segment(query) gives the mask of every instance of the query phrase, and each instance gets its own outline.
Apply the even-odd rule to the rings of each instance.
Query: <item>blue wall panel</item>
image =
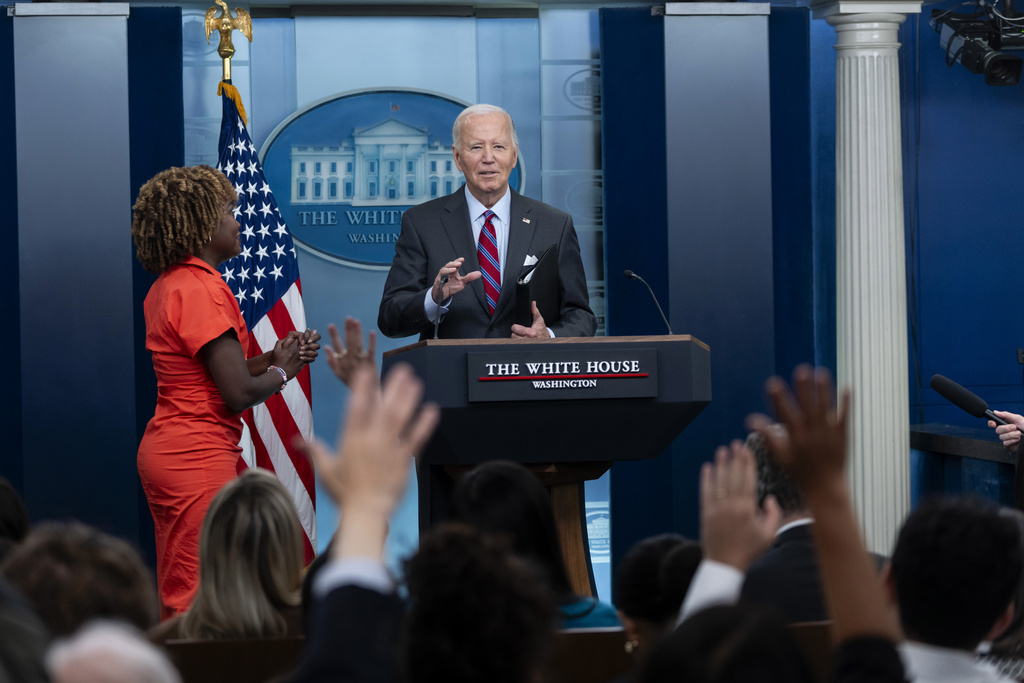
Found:
[[[772,205],[776,358],[776,371],[786,376],[799,363],[812,362],[815,357],[814,300],[814,248],[811,138],[809,12],[803,8],[776,8],[769,17],[769,57],[771,88]]]
[[[7,249],[8,258],[7,267],[0,269],[0,319],[4,320],[5,334],[0,335],[0,355],[12,369],[21,367],[20,333],[20,297],[19,270],[17,261],[18,249],[17,156],[15,152],[16,145],[13,19],[2,12],[0,16],[0,239]],[[17,490],[23,491],[21,383],[21,372],[15,371],[8,374],[8,384],[0,399],[0,433],[4,434],[4,448],[0,449],[0,475],[9,479]]]
[[[669,311],[665,166],[664,18],[652,15],[649,8],[610,8],[600,10],[603,127],[602,142],[605,196],[605,245],[607,310],[605,327],[609,336],[665,333],[664,325],[645,287],[621,275],[628,268],[642,275],[658,295],[663,309]],[[611,477],[612,566],[636,541],[669,528],[672,519],[671,452],[667,451],[659,457],[645,461],[617,463]],[[643,130],[643,144],[638,144],[636,135],[622,135],[623,131]]]
[[[182,93],[182,24],[180,8],[150,8],[134,7],[128,19],[128,49],[130,172],[132,202],[143,184],[157,173],[172,166],[181,166],[184,162],[184,135]],[[148,422],[155,412],[157,385],[150,355],[145,348],[146,333],[143,303],[155,278],[132,258],[132,273],[136,414],[135,434],[136,443],[140,442]],[[139,525],[138,546],[150,564],[155,564],[155,546],[152,518],[140,481],[136,480]]]
[[[1022,369],[1016,360],[1016,349],[1024,346],[1024,317],[1019,314],[1021,259],[1018,244],[1021,227],[1019,204],[1014,195],[1024,148],[1024,126],[1019,125],[1024,103],[1024,87],[992,87],[957,63],[947,68],[944,51],[939,47],[937,34],[928,25],[929,14],[909,17],[903,31],[903,42],[920,45],[909,53],[917,56],[919,80],[908,101],[920,120],[907,156],[915,162],[917,185],[907,190],[917,197],[917,222],[907,228],[913,231],[916,261],[911,265],[918,316],[911,321],[917,346],[911,356],[918,359],[922,387],[910,414],[921,421],[981,426],[980,421],[952,408],[925,385],[934,373],[943,374],[975,391],[995,407],[1024,412],[1022,397]]]
[[[754,14],[730,16],[666,16],[665,60],[666,68],[668,231],[672,320],[678,330],[692,334],[710,346],[713,400],[674,444],[674,528],[693,536],[698,528],[698,486],[700,465],[712,457],[715,447],[746,434],[744,420],[751,411],[764,411],[763,383],[774,372],[775,350],[770,119],[767,16]],[[714,69],[705,68],[712,54]]]
[[[21,305],[22,397],[24,440],[24,497],[33,518],[75,517],[126,538],[137,537],[137,474],[135,464],[135,401],[133,376],[132,255],[128,234],[130,219],[129,138],[125,16],[14,17],[16,123],[17,127],[19,267]],[[54,11],[90,12],[103,5],[53,6]]]

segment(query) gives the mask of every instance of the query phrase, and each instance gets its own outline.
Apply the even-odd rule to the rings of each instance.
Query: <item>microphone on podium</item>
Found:
[[[626,278],[636,280],[642,283],[648,290],[666,326],[669,335],[673,334],[671,327],[657,299],[655,294],[649,284],[641,277],[631,270],[628,269],[624,271],[624,275]]]

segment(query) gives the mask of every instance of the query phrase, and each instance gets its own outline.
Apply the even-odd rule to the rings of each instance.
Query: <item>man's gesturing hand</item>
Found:
[[[433,283],[431,295],[435,303],[439,304],[461,291],[471,282],[480,278],[483,274],[478,270],[461,276],[458,271],[463,264],[465,258],[461,257],[447,263],[440,269]],[[441,281],[445,275],[449,279],[442,285]]]

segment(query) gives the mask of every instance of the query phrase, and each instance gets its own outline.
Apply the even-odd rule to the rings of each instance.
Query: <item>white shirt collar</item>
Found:
[[[506,192],[489,210],[494,212],[498,220],[504,225],[509,225],[510,213],[511,191],[509,187],[506,187]],[[471,222],[475,222],[479,220],[481,215],[489,209],[471,194],[468,184],[464,186]]]
[[[813,523],[813,518],[809,517],[806,517],[795,520],[784,525],[779,528],[776,533],[776,538],[788,530]]]
[[[898,647],[905,666],[908,679],[920,683],[938,683],[948,681],[959,681],[963,683],[1009,683],[1010,679],[1000,676],[996,670],[987,663],[977,661],[973,654],[969,652],[934,646],[912,641],[907,641]]]

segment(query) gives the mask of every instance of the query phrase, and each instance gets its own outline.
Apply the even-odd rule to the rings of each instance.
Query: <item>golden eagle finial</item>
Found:
[[[251,17],[247,11],[239,7],[235,7],[235,15],[233,18],[224,0],[214,0],[216,5],[220,6],[222,10],[221,16],[216,18],[217,7],[210,7],[207,11],[205,17],[205,31],[208,44],[210,36],[215,29],[220,33],[220,41],[218,47],[218,54],[223,59],[224,69],[223,79],[230,82],[230,60],[235,51],[231,38],[233,30],[238,29],[251,43],[252,39],[252,22]]]

